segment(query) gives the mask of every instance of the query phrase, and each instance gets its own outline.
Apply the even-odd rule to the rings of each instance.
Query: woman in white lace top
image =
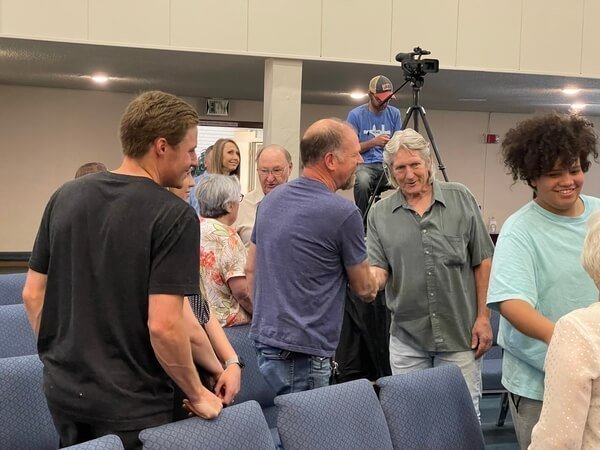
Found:
[[[545,389],[543,407],[539,421],[533,430],[530,450],[543,449],[600,449],[600,303],[596,303],[586,308],[575,310],[557,321],[545,361]],[[600,288],[600,213],[596,213],[590,217],[582,257],[583,267]]]

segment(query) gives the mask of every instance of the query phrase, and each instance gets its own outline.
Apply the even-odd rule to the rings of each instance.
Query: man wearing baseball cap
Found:
[[[400,112],[397,108],[388,105],[389,100],[393,97],[393,85],[387,77],[379,75],[371,79],[368,92],[369,102],[353,109],[348,115],[347,120],[357,132],[361,147],[361,153],[364,163],[360,164],[356,172],[356,180],[354,188],[354,195],[356,203],[364,216],[370,198],[383,171],[383,148],[395,131],[401,130],[401,117]]]

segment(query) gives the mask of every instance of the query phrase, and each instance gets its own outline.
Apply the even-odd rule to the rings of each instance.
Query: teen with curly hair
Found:
[[[570,311],[587,306],[598,298],[598,290],[581,266],[580,259],[586,230],[585,223],[593,211],[600,210],[600,199],[581,194],[585,174],[591,166],[590,158],[598,160],[597,141],[591,124],[580,116],[551,113],[524,121],[507,133],[502,145],[504,161],[514,180],[523,180],[533,189],[534,199],[516,212],[506,221],[499,236],[494,256],[487,301],[489,306],[500,311],[502,316],[498,340],[504,350],[502,383],[509,392],[511,413],[520,447],[526,449],[531,441],[531,430],[539,418],[544,392],[544,360],[556,321]]]

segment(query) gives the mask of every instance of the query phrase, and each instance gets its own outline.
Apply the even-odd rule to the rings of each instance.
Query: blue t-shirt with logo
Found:
[[[274,189],[259,204],[251,241],[256,244],[255,263],[255,288],[253,300],[253,318],[250,335],[255,341],[285,350],[323,357],[331,357],[337,348],[340,334],[346,293],[347,277],[345,267],[358,264],[366,260],[367,255],[362,221],[360,211],[353,203],[329,190],[323,183],[309,178],[301,177]]]
[[[396,108],[388,105],[381,113],[377,114],[369,110],[367,103],[352,109],[348,115],[347,120],[354,128],[357,132],[360,143],[366,141],[385,133],[391,137],[395,132],[401,130],[402,126],[400,111]],[[383,160],[383,147],[378,146],[370,149],[362,154],[364,163],[381,163]]]

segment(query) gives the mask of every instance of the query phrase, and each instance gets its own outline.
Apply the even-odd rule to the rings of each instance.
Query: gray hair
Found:
[[[199,204],[200,216],[207,218],[217,218],[230,213],[231,203],[239,202],[241,189],[239,181],[236,176],[232,176],[217,174],[206,174],[199,182],[196,191],[196,196]]]
[[[600,288],[600,212],[596,212],[590,216],[587,225],[587,234],[584,242],[581,261],[584,268],[596,285],[596,286]]]
[[[393,169],[392,165],[397,153],[402,150],[407,150],[418,153],[420,157],[424,160],[426,164],[430,166],[429,170],[429,183],[432,184],[435,177],[436,170],[434,164],[432,164],[431,151],[429,143],[425,140],[421,134],[410,128],[395,132],[392,137],[385,146],[383,156],[386,174],[390,183],[397,188],[399,187],[393,175]]]

